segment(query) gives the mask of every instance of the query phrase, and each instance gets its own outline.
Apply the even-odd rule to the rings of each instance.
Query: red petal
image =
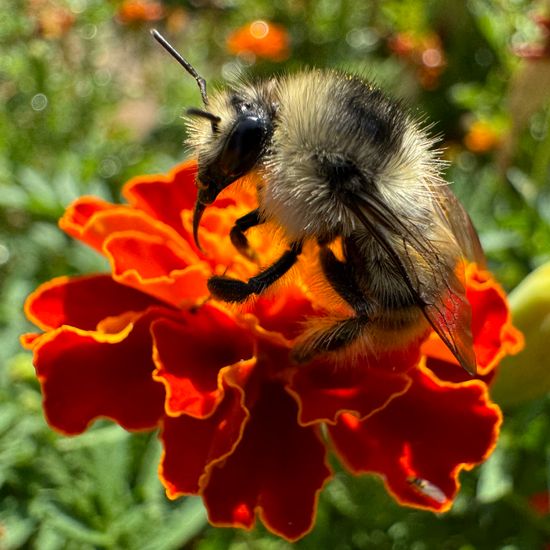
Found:
[[[203,262],[194,261],[193,255],[187,250],[172,246],[164,241],[161,237],[134,232],[124,232],[116,234],[109,238],[105,244],[104,249],[110,260],[112,267],[114,279],[121,283],[138,289],[159,299],[178,307],[195,303],[198,299],[205,298],[208,294],[206,283],[208,278],[211,274],[209,267]]]
[[[149,279],[169,276],[172,271],[182,270],[195,262],[196,258],[189,250],[183,249],[165,241],[162,237],[153,234],[130,231],[126,231],[114,234],[109,238],[104,247],[107,255],[111,257],[113,265],[113,274],[118,275],[129,270],[135,270],[144,279]]]
[[[190,160],[182,163],[170,171],[168,175],[138,176],[124,186],[123,194],[133,207],[142,211],[154,218],[173,228],[187,240],[195,251],[197,251],[192,239],[191,219],[197,192],[195,183],[197,172],[197,164],[195,160]],[[249,194],[240,193],[245,200],[241,205],[240,197],[237,201],[224,193],[215,201],[214,205],[206,210],[201,223],[201,236],[205,227],[216,234],[212,245],[218,253],[223,251],[226,255],[227,250],[234,251],[231,246],[223,248],[216,246],[219,242],[221,237],[227,236],[230,228],[236,218],[254,207],[250,207]],[[212,239],[208,237],[202,242],[209,258],[211,251],[208,245]],[[229,225],[226,231],[221,229],[218,224],[222,218],[227,218],[230,222],[222,222]],[[239,203],[238,214],[231,207],[235,202]],[[222,216],[212,216],[212,212],[220,210]],[[211,257],[220,260],[219,254],[214,253]]]
[[[458,364],[431,357],[428,357],[426,363],[431,372],[437,376],[441,380],[446,382],[459,383],[470,381],[474,378],[462,368],[459,368]],[[474,379],[479,380],[488,385],[491,384],[497,373],[497,369],[492,369],[485,374],[477,374]]]
[[[123,207],[114,205],[96,197],[85,196],[79,198],[69,206],[62,217],[59,221],[59,226],[68,234],[76,239],[83,240],[92,247],[98,250],[101,250],[101,242],[96,239],[84,240],[83,234],[91,218],[98,213],[122,209]]]
[[[299,427],[296,420],[298,411],[296,403],[279,384],[266,384],[262,389],[240,442],[234,452],[214,467],[203,491],[203,498],[209,513],[209,520],[215,525],[250,528],[254,525],[256,512],[269,530],[289,540],[296,540],[311,530],[316,512],[318,494],[324,484],[331,475],[331,471],[326,462],[326,451],[316,431],[312,428]]]
[[[300,405],[299,422],[304,425],[323,421],[334,424],[340,413],[352,412],[361,418],[366,418],[387,405],[391,400],[405,392],[411,384],[409,376],[405,374],[394,374],[381,369],[369,368],[365,360],[359,361],[354,365],[337,365],[331,362],[319,360],[297,369],[288,388],[289,392],[294,396]]]
[[[222,460],[232,452],[240,440],[249,415],[243,403],[244,393],[241,388],[224,383],[224,399],[209,418],[194,418],[186,415],[165,418],[161,438],[164,448],[159,474],[170,498],[174,498],[186,494],[197,494],[200,490],[201,480],[212,463]]]
[[[198,418],[210,416],[223,398],[224,390],[222,382],[224,372],[229,369],[235,370],[248,369],[247,362],[253,357],[254,343],[251,334],[236,323],[232,315],[212,305],[207,304],[193,313],[183,313],[181,319],[176,322],[165,319],[157,321],[153,326],[155,349],[154,359],[157,366],[155,378],[164,383],[167,393],[166,410],[169,415],[177,416],[183,413]]]
[[[74,202],[67,210],[59,223],[60,227],[72,236],[101,251],[105,240],[113,234],[130,231],[150,235],[154,235],[160,240],[180,249],[185,256],[189,256],[190,261],[197,261],[197,257],[186,240],[182,238],[180,234],[162,222],[139,210],[135,210],[125,205],[114,205],[88,197],[84,197]]]
[[[439,512],[449,509],[459,488],[458,475],[462,469],[468,469],[486,459],[496,444],[501,418],[500,410],[488,400],[487,388],[482,382],[472,381],[458,385],[440,382],[426,370],[411,371],[413,383],[406,393],[390,402],[384,409],[362,421],[348,414],[341,416],[338,425],[328,428],[339,456],[353,473],[374,472],[382,475],[390,491],[400,503]]]
[[[181,233],[183,229],[180,213],[184,210],[193,210],[196,194],[195,182],[197,171],[197,164],[195,160],[191,160],[182,163],[173,168],[168,175],[159,174],[148,176],[139,176],[126,183],[122,192],[124,196],[132,206],[145,212],[154,218],[163,222]]]
[[[495,368],[505,355],[517,353],[523,346],[523,340],[521,334],[512,325],[510,312],[504,291],[492,277],[490,273],[483,271],[478,271],[475,265],[471,264],[467,269],[466,275],[467,281],[467,297],[472,307],[472,330],[475,352],[478,365],[478,373],[483,377]],[[466,373],[462,372],[456,359],[436,335],[431,335],[422,346],[422,352],[428,357],[427,362],[428,367],[438,369],[437,373],[449,380],[464,381],[472,378]],[[453,368],[442,370],[432,358],[456,367],[457,374],[444,374]]]
[[[476,272],[472,277],[467,295],[474,313],[472,317],[472,331],[474,335],[474,345],[481,374],[485,373],[493,369],[505,355],[517,353],[522,347],[523,341],[521,334],[512,326],[511,314],[504,291],[494,280],[488,272]]]
[[[262,331],[267,331],[283,335],[289,341],[294,339],[300,335],[304,329],[304,321],[308,318],[320,313],[315,311],[312,305],[309,297],[304,288],[297,286],[289,286],[283,288],[277,293],[259,297],[254,303],[248,305],[248,309],[258,320]]]
[[[118,333],[108,333],[85,331],[65,326],[46,334],[39,342],[35,349],[34,361],[38,377],[42,386],[45,414],[50,425],[63,433],[75,434],[83,432],[93,420],[99,417],[111,418],[125,428],[131,430],[153,429],[163,414],[164,387],[153,380],[152,339],[150,333],[150,324],[156,318],[174,314],[168,310],[154,308],[143,314],[133,314],[133,321]]]
[[[42,333],[25,333],[20,336],[20,343],[23,348],[28,350],[32,350],[44,334]]]
[[[99,322],[107,317],[119,315],[127,311],[141,311],[152,305],[160,305],[160,302],[145,294],[115,282],[109,275],[94,275],[78,277],[60,277],[43,284],[28,297],[25,304],[25,312],[29,320],[44,330],[54,329],[64,325],[68,325],[86,330],[94,330]]]

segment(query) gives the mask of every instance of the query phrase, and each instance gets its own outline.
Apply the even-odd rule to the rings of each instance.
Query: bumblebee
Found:
[[[443,164],[428,131],[399,104],[363,78],[337,71],[313,69],[253,82],[243,81],[208,98],[205,82],[190,64],[177,53],[157,31],[154,36],[198,82],[205,108],[188,110],[190,135],[189,142],[198,159],[198,191],[193,224],[196,243],[202,214],[224,188],[252,172],[258,178],[258,207],[236,221],[230,235],[235,248],[244,255],[252,255],[245,231],[268,221],[282,229],[289,247],[275,262],[247,281],[223,276],[212,276],[207,285],[213,297],[228,302],[242,302],[252,295],[260,295],[294,266],[308,240],[318,243],[321,270],[332,290],[348,305],[353,315],[325,319],[306,332],[296,345],[292,355],[297,362],[306,362],[320,354],[341,351],[361,341],[372,343],[383,334],[389,347],[397,334],[418,335],[431,325],[465,370],[475,375],[476,361],[472,343],[471,310],[465,294],[463,267],[466,260],[485,266],[484,253],[469,217],[441,175]],[[335,254],[333,242],[341,243],[342,255]]]

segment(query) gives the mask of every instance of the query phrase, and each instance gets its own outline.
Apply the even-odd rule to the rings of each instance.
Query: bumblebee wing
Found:
[[[453,234],[464,255],[469,261],[474,262],[482,269],[486,268],[486,259],[477,233],[473,225],[470,217],[460,202],[450,189],[448,185],[440,185],[434,195],[434,206],[441,219],[446,222]]]
[[[403,279],[429,323],[466,371],[472,374],[476,374],[476,360],[473,348],[473,339],[471,331],[471,308],[466,296],[464,277],[464,257],[468,253],[459,242],[452,224],[459,230],[459,218],[450,222],[442,206],[436,207],[435,218],[428,227],[417,226],[410,221],[399,217],[381,200],[373,197],[361,201],[352,208],[358,218],[368,229],[388,255],[390,260]],[[469,228],[462,228],[461,239],[468,234]]]
[[[426,275],[424,279],[420,278],[417,288],[420,299],[419,305],[424,315],[435,331],[457,359],[462,367],[472,375],[476,375],[476,359],[473,347],[473,338],[471,330],[471,307],[466,297],[464,270],[465,265],[461,249],[451,241],[452,235],[449,235],[449,239],[445,253],[447,257],[452,250],[454,262],[445,263],[447,259],[443,260],[439,257],[433,256],[428,260],[436,263],[437,268]],[[411,263],[404,262],[406,269],[410,272],[418,269]],[[423,261],[429,257],[424,256]]]

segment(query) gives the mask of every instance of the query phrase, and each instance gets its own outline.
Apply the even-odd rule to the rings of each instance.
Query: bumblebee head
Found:
[[[199,247],[198,230],[203,212],[209,204],[213,203],[223,189],[252,170],[265,150],[273,129],[272,121],[273,109],[261,96],[260,90],[254,88],[224,92],[216,95],[211,106],[206,89],[206,82],[186,59],[181,56],[158,31],[153,30],[152,35],[196,80],[201,93],[204,109],[191,108],[187,110],[191,137],[190,144],[197,151],[199,168],[197,183],[198,193],[194,209],[193,228],[195,242]]]
[[[198,193],[193,220],[194,238],[198,245],[198,230],[202,215],[208,205],[214,202],[221,191],[237,180],[254,170],[266,152],[273,132],[273,109],[253,86],[239,90],[225,90],[213,96],[211,108],[215,115],[209,110],[190,109],[186,112],[189,117],[189,144],[197,152],[199,169],[197,179]]]

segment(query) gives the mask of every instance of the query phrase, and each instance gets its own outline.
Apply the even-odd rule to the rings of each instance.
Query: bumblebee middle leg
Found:
[[[253,260],[256,258],[256,253],[251,248],[245,233],[248,229],[261,224],[263,221],[260,216],[259,209],[255,209],[235,221],[234,225],[230,232],[230,240],[239,253]]]
[[[352,268],[349,263],[338,260],[334,254],[328,247],[323,247],[320,252],[321,265],[326,278],[332,287],[355,311],[356,316],[341,320],[327,328],[323,328],[309,336],[303,342],[299,342],[292,351],[292,358],[299,363],[304,363],[309,361],[319,354],[344,348],[359,338],[370,321],[370,308],[369,303],[359,288],[355,279]]]
[[[286,250],[277,261],[246,282],[234,278],[223,276],[215,276],[209,279],[208,283],[208,288],[214,298],[230,302],[241,302],[253,294],[260,294],[289,271],[296,262],[302,250],[302,242],[293,242],[287,252]]]

